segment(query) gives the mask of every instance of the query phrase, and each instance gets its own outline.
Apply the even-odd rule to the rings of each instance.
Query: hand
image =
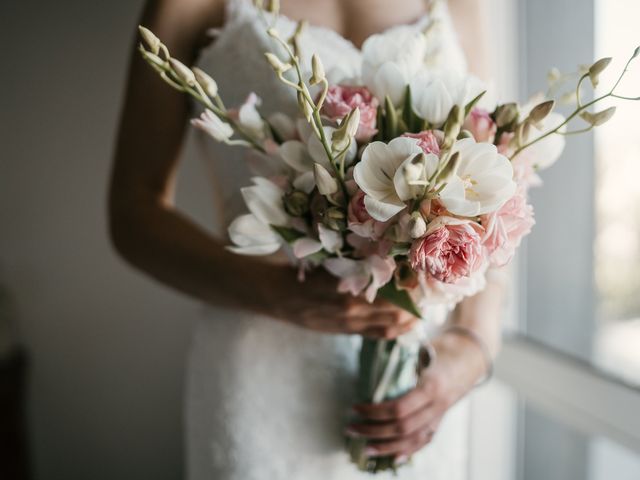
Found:
[[[414,316],[385,300],[379,299],[370,304],[363,298],[337,292],[337,279],[326,272],[320,270],[310,273],[304,282],[297,282],[289,267],[281,267],[287,269],[277,282],[269,281],[268,291],[263,295],[264,311],[269,315],[311,330],[328,333],[359,334],[369,337],[391,339],[395,338],[410,330],[417,320]]]
[[[434,363],[422,372],[417,387],[398,399],[377,404],[359,404],[354,406],[354,410],[360,415],[362,420],[349,426],[346,432],[349,436],[366,438],[371,440],[365,451],[369,457],[394,456],[397,463],[403,463],[409,456],[422,448],[431,441],[437,430],[443,417],[449,408],[473,388],[475,384],[484,373],[482,369],[483,362],[482,353],[474,343],[466,338],[445,333],[433,342],[438,355]]]

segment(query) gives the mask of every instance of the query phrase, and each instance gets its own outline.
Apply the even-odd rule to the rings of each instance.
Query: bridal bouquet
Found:
[[[252,92],[242,106],[226,108],[214,79],[198,68],[189,68],[172,57],[156,35],[141,27],[141,54],[169,85],[198,99],[205,111],[192,124],[220,142],[247,147],[256,151],[260,171],[241,192],[249,212],[235,219],[228,228],[232,252],[244,255],[268,255],[284,249],[296,265],[301,279],[310,269],[323,268],[338,278],[337,290],[354,296],[363,295],[370,303],[379,295],[420,317],[426,304],[452,304],[483,289],[488,268],[506,265],[534,223],[533,210],[526,197],[529,188],[540,183],[536,172],[551,165],[562,153],[566,135],[587,131],[610,120],[616,107],[594,112],[591,107],[608,97],[626,98],[614,92],[623,75],[608,93],[584,103],[582,92],[587,81],[594,87],[611,59],[602,59],[580,71],[573,97],[573,111],[566,117],[554,111],[555,101],[542,98],[525,105],[488,103],[482,83],[474,77],[428,68],[428,31],[398,28],[369,38],[363,46],[359,77],[330,84],[319,56],[303,59],[298,48],[302,23],[291,38],[285,38],[272,26],[266,28],[275,48],[264,57],[300,106],[297,119],[278,113],[265,117],[259,111],[261,99]],[[359,386],[362,401],[378,402],[401,395],[416,385],[420,340],[408,334],[396,340],[363,340]],[[366,458],[363,440],[351,440],[350,455],[362,470],[376,471],[395,467],[393,458]],[[568,131],[569,123],[579,116],[585,127]],[[640,53],[637,48],[629,63]]]

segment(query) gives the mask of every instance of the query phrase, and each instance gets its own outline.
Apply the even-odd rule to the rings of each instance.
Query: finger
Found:
[[[431,399],[421,387],[417,387],[401,397],[394,400],[373,404],[367,404],[363,403],[354,405],[353,409],[366,420],[385,421],[389,421],[399,419],[407,416],[427,406]]]
[[[406,456],[408,452],[417,451],[429,442],[433,435],[433,433],[429,430],[422,430],[409,437],[387,441],[380,442],[369,445],[365,448],[365,454],[370,457],[386,456],[390,455],[399,456]]]
[[[438,413],[432,408],[427,407],[413,414],[396,421],[377,423],[355,423],[350,425],[347,429],[347,434],[356,437],[363,437],[375,440],[380,440],[398,438],[410,436],[419,431],[426,430],[436,420]]]

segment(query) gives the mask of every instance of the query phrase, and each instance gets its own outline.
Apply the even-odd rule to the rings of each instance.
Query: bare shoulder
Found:
[[[152,30],[169,46],[182,51],[196,47],[203,41],[207,30],[212,27],[220,27],[224,22],[226,0],[148,0],[142,17],[141,22]]]

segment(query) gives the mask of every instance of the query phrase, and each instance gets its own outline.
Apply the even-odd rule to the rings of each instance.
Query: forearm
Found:
[[[192,221],[171,207],[156,205],[149,201],[124,202],[120,205],[112,204],[110,217],[112,241],[117,250],[128,262],[157,280],[190,296],[211,304],[260,312],[264,309],[264,299],[268,294],[265,289],[280,282],[279,276],[287,274],[293,277],[293,272],[258,261],[251,257],[242,257],[227,251],[223,242],[216,239]]]
[[[459,394],[464,394],[468,389],[472,385],[488,374],[489,364],[498,354],[501,343],[501,320],[506,287],[506,274],[502,269],[488,272],[487,286],[484,290],[472,297],[468,297],[457,306],[450,319],[448,325],[455,325],[473,331],[471,335],[462,334],[458,331],[444,329],[442,333],[433,340],[433,345],[439,358],[443,357],[455,360],[447,363],[452,378],[457,379]],[[473,332],[478,336],[477,340],[473,338]]]

